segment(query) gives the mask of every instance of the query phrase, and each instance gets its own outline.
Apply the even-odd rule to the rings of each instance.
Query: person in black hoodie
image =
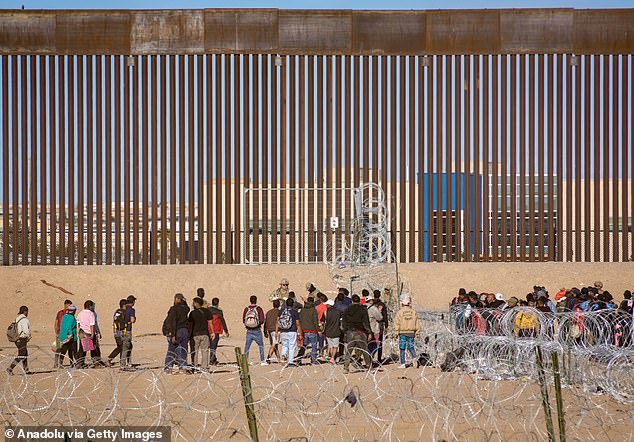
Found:
[[[188,325],[188,318],[189,308],[183,294],[177,293],[174,298],[174,304],[169,310],[163,325],[163,334],[167,337],[168,345],[168,350],[165,358],[164,369],[170,371],[175,362],[180,369],[186,369],[187,357],[187,349],[189,336]]]
[[[348,373],[353,351],[357,349],[361,351],[367,369],[371,369],[371,360],[367,345],[368,337],[371,331],[368,312],[365,306],[361,305],[359,295],[352,295],[352,303],[343,315],[342,322],[342,326],[344,331],[347,344],[344,362],[344,373]]]

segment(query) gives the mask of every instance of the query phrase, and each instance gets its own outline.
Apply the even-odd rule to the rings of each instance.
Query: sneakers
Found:
[[[404,368],[402,369],[407,368],[407,365],[405,364],[401,364],[400,363],[399,368]]]
[[[260,365],[263,366],[268,366],[269,364],[270,363],[266,361],[262,361]]]

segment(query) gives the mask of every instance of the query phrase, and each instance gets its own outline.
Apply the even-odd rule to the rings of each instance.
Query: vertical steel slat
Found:
[[[622,157],[621,164],[621,212],[622,222],[621,226],[622,236],[622,255],[621,260],[625,262],[629,261],[628,228],[629,224],[628,215],[628,158],[629,154],[628,135],[628,84],[629,86],[627,63],[628,59],[627,55],[620,55],[621,71],[621,79],[620,83],[621,93],[621,116],[622,118],[620,127],[621,135],[621,150]]]
[[[168,220],[167,211],[168,204],[167,193],[168,184],[167,183],[167,133],[166,129],[168,123],[166,110],[167,78],[167,56],[163,54],[160,58],[160,119],[158,123],[160,127],[161,172],[161,195],[160,199],[161,217],[161,264],[167,264],[168,260],[167,239],[168,232],[167,227]]]
[[[354,129],[352,142],[353,146],[353,164],[354,174],[353,187],[358,187],[362,178],[360,175],[360,170],[361,164],[360,159],[361,151],[360,147],[362,142],[361,138],[360,121],[360,109],[361,105],[360,96],[361,67],[362,59],[359,55],[351,57],[351,61],[354,65],[353,80],[353,88],[354,102],[352,106],[354,110],[353,121],[354,125]]]
[[[443,113],[443,74],[442,72],[443,56],[436,56],[436,88],[435,86],[436,95],[435,99],[436,103],[436,156],[435,179],[436,192],[435,193],[435,230],[436,262],[442,262],[443,250],[443,234],[442,223],[443,219],[442,194],[442,181],[443,165],[442,154],[443,146],[442,127],[443,121],[442,117]]]
[[[131,69],[132,73],[132,102],[131,106],[132,112],[132,143],[131,147],[133,167],[133,204],[132,208],[133,226],[133,255],[132,264],[138,264],[140,255],[139,246],[140,239],[139,224],[139,202],[140,180],[139,150],[139,117],[138,113],[139,103],[139,72],[140,74],[139,63],[142,61],[140,56],[133,57],[134,67]]]
[[[455,245],[454,236],[455,232],[454,228],[453,207],[454,194],[453,175],[454,174],[453,137],[452,129],[453,127],[453,95],[454,81],[452,81],[453,69],[453,56],[446,56],[445,74],[446,78],[445,82],[446,86],[446,97],[445,101],[447,117],[445,121],[446,145],[445,198],[445,212],[444,216],[447,251],[446,260],[450,262],[454,261],[454,249]],[[413,160],[409,160],[411,165]]]
[[[157,84],[159,77],[158,63],[159,57],[155,55],[151,57],[151,69],[150,73],[151,77],[151,125],[150,129],[151,143],[151,215],[151,244],[150,263],[155,264],[159,263],[157,242],[158,238],[158,177],[158,137],[159,131],[158,122]]]
[[[9,55],[2,55],[0,59],[2,66],[2,155],[3,173],[2,177],[3,183],[3,193],[2,197],[3,205],[3,265],[7,266],[10,264],[9,257],[9,251],[12,246],[9,241],[9,160],[9,152],[10,148],[9,137],[9,121],[8,117],[9,111],[8,71]],[[16,170],[14,167],[11,174],[16,175]],[[43,193],[42,200],[45,200]],[[15,226],[13,231],[15,232]]]
[[[214,69],[215,55],[206,54],[206,76],[205,80],[207,89],[207,150],[207,236],[207,264],[212,264],[218,261],[213,253],[214,247],[214,230],[215,220],[214,216],[216,213],[214,209],[214,186],[217,186],[217,179],[214,179],[215,164],[218,160],[214,155],[215,135],[218,131],[218,127],[214,125],[214,112],[217,112],[216,102],[214,100],[215,86],[214,81]],[[173,163],[173,155],[170,154],[170,168]],[[172,90],[171,73],[170,71],[170,91]],[[173,192],[173,185],[170,188],[170,198]],[[170,150],[172,147],[172,143],[170,139]],[[170,207],[174,204],[171,201]],[[169,99],[173,100],[172,95]]]
[[[196,86],[197,93],[196,97],[197,117],[197,140],[196,147],[197,151],[198,185],[197,189],[198,195],[197,226],[198,240],[197,244],[198,248],[198,252],[197,263],[204,264],[205,260],[204,246],[205,242],[205,228],[206,224],[205,213],[205,182],[204,178],[205,172],[205,147],[204,133],[205,123],[203,107],[203,97],[204,93],[203,84],[203,75],[204,55],[197,55],[196,58],[197,79]],[[239,202],[241,196],[238,182],[238,187],[235,197]],[[161,176],[161,186],[163,186],[164,178],[165,177]],[[164,199],[161,195],[161,208],[164,203]],[[161,163],[162,170],[164,170],[164,163],[162,158]],[[236,249],[239,251],[239,242]],[[247,117],[249,112],[245,110]],[[240,225],[237,224],[238,231]],[[164,138],[162,134],[161,140]]]
[[[381,173],[381,178],[380,183],[384,192],[387,196],[388,188],[387,178],[388,176],[388,112],[388,85],[387,81],[388,73],[387,69],[388,65],[386,56],[381,56],[381,120],[381,159],[380,163]],[[351,104],[349,88],[350,83],[347,78],[346,88],[347,102],[347,107]],[[351,171],[352,166],[352,162],[346,162],[346,169]],[[419,233],[419,244],[422,244],[422,232]],[[348,147],[347,155],[351,155],[352,151],[352,147]],[[348,111],[346,120],[350,126],[349,112]],[[350,136],[347,135],[348,142],[350,142]],[[347,183],[351,182],[348,179]],[[422,247],[419,249],[422,251]]]
[[[185,76],[185,64],[186,60],[184,55],[178,55],[178,102],[177,106],[178,110],[178,152],[178,169],[179,195],[178,202],[179,210],[178,223],[179,237],[180,261],[181,265],[187,261],[185,242],[186,225],[185,220],[185,191],[186,155],[185,132],[186,128],[185,87],[186,83]]]
[[[315,201],[314,197],[315,177],[314,165],[315,149],[315,114],[314,83],[315,79],[314,77],[315,57],[311,55],[308,58],[308,95],[307,99],[308,105],[308,176],[307,180],[308,182],[308,255],[307,259],[309,262],[313,261],[316,251],[314,245],[316,236],[314,225],[314,205]],[[348,123],[351,120],[347,119]]]
[[[417,58],[413,56],[408,56],[408,78],[409,96],[408,100],[409,124],[408,128],[409,134],[409,153],[408,170],[409,168],[407,191],[408,189],[408,213],[409,217],[408,224],[409,235],[407,240],[409,249],[408,262],[416,262],[415,250],[416,242],[415,210],[416,166],[416,122],[415,117],[416,107],[416,98],[415,94],[416,84],[416,62]],[[373,94],[375,104],[373,109],[374,121],[373,120],[375,146],[373,159],[374,163],[375,176],[374,181],[378,183],[378,170],[379,165],[378,156],[378,121],[375,119],[378,114],[378,91]],[[373,75],[376,81],[378,74],[378,68],[375,63],[373,67]]]
[[[231,166],[232,148],[231,115],[232,85],[231,80],[232,76],[231,74],[233,55],[225,54],[224,59],[224,150],[224,199],[223,203],[224,223],[224,228],[223,230],[225,242],[224,248],[225,254],[225,258],[224,263],[232,263],[233,261],[231,240],[232,242],[231,219],[232,214],[231,205]]]
[[[37,71],[36,56],[29,56],[29,74],[30,84],[29,91],[30,105],[29,109],[30,117],[30,135],[29,150],[30,154],[29,203],[29,217],[30,247],[30,263],[37,264],[38,260],[38,240],[37,203],[37,190],[38,185],[37,174],[38,154],[37,141]],[[69,179],[74,180],[74,175],[69,175]]]
[[[243,160],[242,186],[238,186],[238,191],[235,195],[239,205],[240,199],[242,199],[246,188],[250,188],[250,154],[252,145],[250,142],[250,77],[249,73],[250,59],[250,55],[244,54],[242,58],[243,103],[242,106],[242,112],[244,116],[243,125],[243,152],[242,156]],[[239,232],[249,219],[249,206],[246,202],[253,198],[253,193],[244,201],[245,207],[244,211],[240,210],[240,218],[244,212],[247,218],[236,224]],[[245,259],[239,262],[246,263],[247,252],[250,247],[250,235],[248,229],[243,232],[244,238],[244,255]],[[199,209],[199,213],[205,213]],[[202,142],[198,144],[202,147]]]
[[[582,65],[585,61],[585,56],[580,56],[579,64],[575,70],[575,104],[574,108],[575,112],[575,198],[574,202],[575,204],[575,232],[574,261],[582,261],[581,248],[582,235],[581,220],[581,177],[582,171],[581,159],[582,151],[581,140],[582,92],[581,84],[582,82],[582,74],[581,69]]]
[[[556,55],[555,58],[557,63],[556,67],[557,71],[556,83],[557,91],[557,97],[556,101],[557,105],[556,119],[557,135],[556,143],[557,149],[557,223],[556,233],[557,239],[556,251],[557,261],[564,261],[564,247],[563,249],[564,237],[563,223],[564,217],[563,209],[564,191],[564,148],[563,137],[565,129],[563,116],[564,112],[564,100],[563,96],[564,92],[564,70],[569,71],[564,67],[566,58],[562,55]],[[566,96],[569,97],[568,89],[566,89]]]
[[[455,205],[456,215],[455,217],[456,221],[455,228],[456,236],[455,261],[462,261],[463,216],[462,214],[463,200],[464,202],[463,193],[464,185],[463,181],[462,150],[463,141],[462,132],[462,99],[464,92],[464,81],[462,73],[463,57],[457,54],[454,67],[455,85],[454,105],[455,109],[455,124],[454,128],[455,140],[455,154],[456,188],[455,195],[456,201]],[[421,183],[419,187],[422,189],[422,177],[419,178]],[[423,142],[422,137],[420,139],[422,147]],[[422,80],[422,70],[421,72],[421,82]],[[420,168],[422,174],[422,164]],[[420,111],[422,116],[422,108]]]
[[[537,220],[538,226],[538,250],[537,257],[540,261],[544,261],[544,237],[546,233],[544,229],[545,208],[544,201],[544,194],[545,190],[544,183],[544,177],[546,173],[545,164],[545,159],[544,150],[546,146],[544,138],[544,119],[546,115],[544,84],[544,60],[545,56],[542,53],[537,56],[538,67],[538,100],[537,104],[538,116],[538,134],[536,147],[538,150],[538,197],[538,213],[539,219]]]
[[[335,58],[336,68],[336,72],[335,76],[336,82],[336,92],[335,94],[336,106],[335,129],[336,137],[334,145],[334,156],[336,160],[335,179],[336,179],[335,186],[337,189],[335,192],[335,207],[334,216],[340,218],[339,228],[336,232],[336,236],[335,240],[336,248],[335,257],[341,253],[342,235],[342,224],[347,223],[346,219],[347,217],[345,212],[342,212],[342,172],[344,160],[344,151],[342,143],[342,112],[344,98],[343,93],[342,80],[342,66],[344,59],[341,55]],[[301,170],[304,168],[303,161],[299,161]],[[300,97],[302,96],[300,91]]]
[[[609,244],[609,216],[610,212],[609,207],[609,99],[610,95],[609,90],[609,55],[602,55],[602,71],[603,85],[602,98],[603,107],[602,111],[603,119],[602,135],[603,133],[602,152],[603,180],[602,185],[602,206],[603,218],[602,222],[603,240],[603,250],[602,259],[604,263],[610,261]]]
[[[253,252],[250,256],[251,261],[258,262],[263,262],[261,255],[261,245],[266,237],[266,231],[264,228],[264,223],[260,224],[260,196],[268,193],[259,189],[264,188],[265,177],[267,176],[266,149],[262,150],[262,160],[260,160],[260,148],[265,144],[260,142],[260,133],[259,128],[260,114],[259,110],[260,102],[260,91],[259,87],[260,72],[259,68],[260,62],[260,55],[255,54],[247,65],[251,65],[252,73],[250,77],[252,90],[251,100],[252,120],[252,138],[253,176],[253,185],[248,187],[256,188],[251,196],[253,203],[253,217],[254,221],[253,230]],[[260,177],[260,167],[262,167],[262,180]]]
[[[343,58],[345,65],[345,141],[345,157],[344,180],[344,187],[352,187],[353,179],[353,171],[352,154],[353,150],[352,143],[352,129],[351,108],[352,104],[351,81],[352,56],[347,56]],[[352,195],[350,191],[345,191],[344,200],[346,221],[345,230],[347,243],[351,243],[351,230],[350,221],[353,217],[353,212]],[[313,119],[309,119],[312,125]],[[385,186],[384,181],[381,185]]]
[[[509,107],[510,113],[510,150],[510,174],[509,178],[510,192],[510,245],[511,262],[515,262],[518,258],[517,223],[518,218],[517,213],[517,155],[518,147],[516,134],[517,130],[517,71],[518,55],[512,54],[510,58],[510,103]]]
[[[84,136],[84,119],[83,98],[84,78],[85,78],[83,65],[84,57],[80,55],[77,60],[77,121],[78,147],[77,151],[78,165],[78,171],[77,175],[78,183],[77,187],[78,215],[77,229],[78,231],[78,243],[77,248],[78,262],[79,266],[84,264],[84,200],[84,153],[85,149]],[[43,220],[45,218],[45,207],[42,211]],[[45,128],[43,125],[41,133],[45,134]],[[41,174],[45,175],[45,169],[43,169]],[[42,146],[43,157],[44,159],[44,150]],[[44,190],[41,195],[45,195]],[[47,232],[44,228],[42,232]]]
[[[406,91],[406,56],[399,56],[399,121],[400,119],[398,152],[399,162],[398,182],[399,184],[398,200],[399,214],[398,221],[399,239],[398,243],[399,249],[399,262],[406,262],[406,204],[407,200],[405,196],[405,182],[407,177],[405,168],[406,164],[406,155],[407,151],[406,144],[406,120],[405,103],[407,98]]]
[[[573,82],[573,69],[571,56],[568,56],[563,62],[566,69],[566,165],[566,257],[566,261],[572,261],[573,257],[573,241],[572,206],[573,202],[572,198],[573,182],[573,160],[572,155],[573,141],[572,137],[573,131],[573,116],[574,110],[572,106],[574,93]]]
[[[396,213],[398,207],[397,192],[396,186],[397,182],[397,174],[396,170],[397,156],[397,131],[398,123],[397,114],[398,110],[397,105],[397,71],[396,67],[399,59],[393,55],[390,60],[390,101],[391,111],[390,132],[391,136],[390,149],[390,175],[389,179],[390,183],[390,193],[388,209],[390,213],[391,249],[395,260],[398,260],[397,251],[397,245],[398,227]]]
[[[634,74],[632,66],[634,62],[634,58],[630,53],[626,59],[626,65],[629,65],[629,69],[625,67],[627,74],[625,82],[629,85],[629,96],[630,106],[627,110],[627,113],[623,111],[624,125],[626,132],[630,131],[629,136],[625,142],[624,140],[624,145],[630,153],[630,169],[631,173],[630,178],[630,193],[632,201],[629,207],[629,213],[627,213],[626,219],[629,219],[630,243],[630,249],[634,255],[634,153],[632,149],[634,134],[634,130],[627,130],[634,126],[634,86],[631,85]],[[625,90],[623,94],[627,94],[627,90]],[[629,259],[634,260],[634,256]]]
[[[170,135],[169,145],[170,155],[170,192],[170,221],[169,226],[170,246],[169,261],[171,265],[177,263],[177,240],[176,229],[178,224],[176,221],[176,203],[177,199],[176,184],[177,171],[176,166],[177,159],[176,156],[177,134],[176,121],[177,113],[176,90],[176,55],[169,55],[169,88],[170,92],[169,105],[169,113]],[[209,191],[211,192],[211,183]]]
[[[372,135],[371,156],[371,173],[370,180],[374,183],[379,183],[379,129],[378,131],[379,125],[378,119],[379,113],[379,109],[378,105],[379,101],[379,96],[378,81],[379,77],[378,56],[372,56],[371,59],[372,63],[371,68],[372,81],[371,104],[371,115],[372,121],[370,129]],[[338,166],[339,169],[342,166]]]
[[[289,136],[288,140],[290,165],[289,172],[289,185],[291,189],[296,188],[295,170],[296,172],[296,149],[297,149],[295,128],[296,120],[295,111],[296,113],[296,70],[297,56],[290,56],[289,71],[288,98],[288,128]],[[290,231],[289,240],[289,250],[287,262],[295,262],[296,256],[295,249],[296,243],[295,239],[296,209],[295,198],[296,194],[295,190],[289,190],[289,223],[288,230]]]
[[[214,54],[215,72],[215,76],[214,87],[216,99],[215,100],[215,156],[216,160],[215,177],[215,232],[215,239],[216,255],[215,264],[225,263],[224,255],[222,251],[222,225],[223,215],[222,192],[222,165],[223,159],[222,146],[223,128],[222,124],[223,120],[222,113],[223,85],[222,78],[224,55]],[[181,237],[181,245],[182,243],[182,235]]]
[[[591,111],[591,97],[590,78],[592,57],[586,55],[584,66],[584,137],[584,141],[582,145],[584,161],[583,171],[584,189],[584,206],[583,210],[584,214],[583,223],[584,256],[583,260],[588,263],[591,259],[590,248],[591,231],[590,228],[590,209],[591,211],[590,202],[590,158],[591,148],[590,129],[591,123],[590,119]]]
[[[28,203],[29,194],[28,187],[30,173],[29,166],[27,108],[28,104],[27,99],[27,94],[29,86],[27,80],[27,56],[20,56],[20,75],[21,79],[19,84],[21,85],[20,102],[21,116],[20,120],[21,134],[21,164],[22,176],[21,191],[22,201],[20,226],[21,230],[20,241],[21,239],[20,251],[22,255],[22,264],[26,266],[29,262],[29,226]],[[65,219],[62,225],[64,227],[61,232],[65,232]],[[67,168],[62,167],[63,174]]]
[[[95,115],[97,127],[95,133],[97,139],[95,172],[96,186],[97,220],[94,227],[97,229],[95,253],[97,258],[95,262],[99,265],[103,264],[103,227],[102,223],[103,213],[103,122],[103,95],[104,91],[103,86],[103,56],[96,57],[95,84],[95,92],[96,96],[95,103],[96,110]],[[134,91],[138,90],[135,86]]]
[[[278,94],[277,89],[278,75],[278,71],[284,72],[285,66],[284,62],[278,67],[272,58],[269,60],[271,73],[270,86],[267,90],[270,95],[270,123],[266,126],[270,127],[271,163],[272,172],[271,183],[271,188],[276,189],[278,186],[278,169],[281,165],[277,163],[279,158],[278,151],[279,148],[277,139],[278,131],[277,114],[278,116]],[[278,241],[279,237],[278,232],[278,197],[279,191],[273,189],[271,199],[272,204],[271,211],[272,224],[271,227],[271,260],[274,264],[278,262]],[[280,168],[282,175],[285,169]]]
[[[326,155],[326,172],[325,170],[326,180],[325,187],[329,189],[332,187],[333,157],[333,90],[332,67],[332,56],[327,56],[326,61]],[[328,247],[324,249],[324,254],[329,261],[333,259],[332,252],[333,246],[332,241],[333,234],[332,229],[326,226],[327,234],[326,233]],[[332,215],[332,190],[326,190],[326,212],[327,216],[325,225],[329,226],[329,220]]]
[[[57,231],[57,191],[56,187],[57,177],[56,171],[57,155],[56,122],[56,76],[57,56],[49,56],[48,61],[49,102],[48,104],[49,126],[49,203],[50,225],[50,251],[48,263],[53,264],[57,264],[57,241],[56,237]],[[91,134],[91,130],[92,124],[88,124],[88,134]],[[15,108],[12,106],[12,115],[15,115]],[[89,145],[92,145],[92,140],[89,136]],[[12,264],[16,263],[15,256]],[[18,175],[14,174],[14,181]],[[12,170],[18,170],[14,166]],[[15,56],[10,57],[15,60]],[[17,126],[14,122],[13,127]]]
[[[18,171],[22,169],[19,164],[19,147],[18,130],[20,126],[18,100],[18,92],[19,88],[18,75],[18,56],[12,54],[11,59],[11,90],[12,136],[12,171]],[[21,252],[21,239],[19,230],[21,223],[19,219],[19,196],[18,192],[19,188],[19,173],[12,173],[12,199],[13,207],[12,211],[13,217],[12,221],[13,225],[13,235],[11,239],[11,245],[13,249],[13,255],[12,264],[16,266],[19,262],[19,255]],[[56,240],[54,236],[51,242],[56,243]],[[54,219],[58,214],[52,212]],[[55,246],[51,250],[55,252]]]
[[[324,127],[324,60],[322,56],[317,56],[317,94],[316,98],[317,126],[317,159],[316,163],[317,173],[317,183],[316,187],[321,190],[324,186],[324,169],[323,165],[324,159],[324,134],[323,136]],[[316,195],[317,199],[317,219],[316,223],[317,239],[316,243],[317,255],[317,261],[322,263],[324,256],[324,213],[323,202],[324,196],[323,191],[318,190]],[[355,128],[358,132],[358,127],[355,119]],[[356,101],[358,95],[354,95]],[[358,161],[358,157],[355,157],[355,161]],[[359,165],[357,163],[357,170]]]
[[[241,146],[240,113],[240,66],[240,59],[241,55],[233,54],[233,124],[234,124],[232,149],[233,167],[233,177],[231,189],[233,194],[233,205],[231,213],[232,224],[231,228],[233,249],[231,252],[231,263],[240,263],[240,230],[242,214],[240,207],[240,175],[241,157],[240,150]],[[228,207],[232,206],[229,202]]]
[[[500,146],[501,166],[501,210],[500,214],[501,230],[501,242],[499,246],[501,250],[500,256],[500,260],[505,262],[509,260],[508,249],[510,245],[509,237],[508,220],[510,216],[508,209],[507,199],[508,195],[507,189],[508,181],[508,152],[514,148],[508,141],[507,134],[507,130],[509,122],[508,113],[508,67],[509,59],[508,55],[501,55],[500,58]]]
[[[535,261],[535,242],[536,238],[535,225],[535,152],[536,148],[535,137],[535,84],[536,80],[535,69],[535,55],[531,53],[528,57],[529,65],[529,76],[528,99],[529,111],[528,156],[528,173],[529,185],[528,194],[529,198],[528,211],[528,229],[529,261]]]
[[[305,172],[306,166],[305,122],[305,108],[306,104],[305,85],[305,74],[306,56],[299,56],[299,86],[298,97],[299,101],[298,108],[299,113],[298,120],[298,132],[299,138],[298,142],[299,156],[299,186],[301,190],[299,192],[299,222],[296,227],[299,233],[297,262],[304,262],[304,257],[306,253],[305,249],[306,245],[304,232],[305,228],[305,217],[306,209],[304,206],[306,200],[305,196],[306,180]]]
[[[619,106],[618,101],[618,55],[611,55],[612,87],[611,101],[612,107],[611,117],[612,125],[612,132],[611,136],[612,142],[612,168],[611,172],[612,192],[612,261],[619,261],[619,197],[618,174],[619,148],[618,125]]]
[[[115,163],[114,165],[115,221],[116,230],[115,231],[115,264],[120,265],[122,261],[121,258],[121,169],[121,146],[122,148],[121,136],[121,56],[114,56],[114,63],[114,136]],[[80,202],[83,200],[80,197]]]
[[[480,158],[481,154],[480,135],[480,113],[481,71],[481,55],[474,55],[472,92],[473,90],[473,130],[474,168],[473,197],[471,206],[474,216],[474,224],[473,228],[474,232],[473,256],[473,260],[477,262],[481,260],[481,247],[482,243],[481,238],[482,231],[481,194],[480,188],[481,184],[481,165]]]
[[[520,242],[520,261],[526,261],[527,232],[526,219],[527,214],[526,205],[526,151],[527,147],[526,142],[526,55],[520,54],[519,58],[520,62],[519,83],[519,173],[519,220]]]
[[[293,58],[285,56],[283,60],[282,68],[280,73],[279,108],[279,137],[280,141],[279,145],[280,153],[279,157],[280,163],[279,181],[281,190],[280,195],[280,233],[279,252],[280,262],[284,263],[287,262],[287,227],[286,220],[287,194],[286,190],[287,186],[287,175],[288,171],[287,158],[286,118],[287,108],[286,110],[287,92],[287,79],[289,67],[289,59]]]
[[[60,156],[58,166],[60,204],[60,226],[59,230],[60,234],[59,243],[60,255],[60,259],[59,263],[62,265],[66,264],[66,253],[67,249],[66,240],[66,212],[67,208],[66,203],[66,174],[68,169],[66,163],[66,151],[67,147],[66,138],[66,124],[67,120],[66,115],[66,63],[67,57],[63,56],[60,60],[58,89],[59,97],[59,112],[58,116],[59,120],[59,148]]]
[[[489,194],[489,176],[490,172],[489,161],[489,121],[491,118],[489,112],[489,101],[490,97],[489,86],[489,65],[491,57],[485,54],[482,58],[483,62],[481,86],[482,94],[482,169],[482,188],[481,192],[483,203],[483,208],[481,217],[483,228],[483,235],[482,251],[484,261],[490,261],[490,243],[489,232],[490,227],[489,214],[490,209]]]
[[[262,186],[265,190],[262,196],[263,229],[262,251],[263,257],[262,262],[269,263],[271,262],[269,250],[270,239],[268,233],[271,202],[271,195],[269,181],[269,169],[274,170],[276,166],[273,160],[273,154],[271,150],[271,144],[269,141],[269,86],[269,72],[271,71],[270,62],[271,58],[268,54],[263,56],[261,75],[261,85],[262,131],[261,135],[263,163],[262,168]],[[272,159],[269,167],[269,155]],[[276,78],[273,74],[272,78]]]
[[[601,182],[600,177],[600,159],[601,125],[600,104],[601,96],[600,69],[601,65],[599,56],[595,56],[593,65],[594,69],[593,72],[594,80],[593,84],[594,98],[594,103],[592,111],[593,115],[593,128],[594,136],[593,140],[594,148],[594,156],[593,161],[594,165],[593,172],[593,184],[595,187],[593,202],[594,214],[593,224],[594,236],[593,247],[594,251],[593,256],[594,261],[597,262],[601,260],[600,250],[601,240],[601,231],[600,227],[601,213],[600,198],[601,194],[598,190],[598,186]]]
[[[196,263],[195,230],[195,190],[194,188],[196,175],[195,160],[195,150],[194,121],[195,117],[194,110],[194,106],[196,98],[195,94],[194,73],[195,68],[194,59],[195,55],[187,55],[187,90],[186,94],[187,100],[187,141],[186,145],[187,153],[187,191],[188,247],[188,264]],[[230,173],[229,171],[225,189],[229,192],[226,198],[227,213],[231,214]],[[232,248],[228,245],[227,252],[232,257]],[[226,87],[227,94],[232,89],[229,83]],[[230,130],[230,124],[226,124],[228,134]],[[230,161],[227,161],[227,169],[230,169]],[[227,121],[229,121],[229,111],[227,108]],[[231,78],[228,74],[226,78]],[[230,221],[226,224],[230,225]]]
[[[124,180],[123,199],[124,203],[123,214],[124,244],[124,256],[123,263],[127,265],[131,263],[130,255],[131,253],[131,237],[130,233],[131,227],[130,219],[131,215],[130,210],[131,197],[130,188],[130,166],[131,162],[130,123],[130,97],[131,93],[130,80],[130,74],[133,70],[128,64],[128,60],[132,58],[124,59],[123,68],[123,141],[124,158],[123,161],[124,173],[123,171]]]
[[[361,99],[362,101],[362,121],[360,121],[360,137],[362,137],[362,163],[359,161],[359,165],[363,164],[362,175],[362,183],[368,183],[370,179],[369,162],[369,102],[370,98],[369,79],[369,70],[370,58],[362,56],[358,58],[362,72],[360,70],[357,77],[362,83]]]
[[[112,70],[112,56],[105,56],[105,82],[104,86],[105,100],[105,108],[104,112],[105,122],[105,189],[105,209],[104,218],[105,224],[106,264],[112,264],[112,250],[113,246],[112,239],[112,108],[111,104],[112,90],[111,72]]]
[[[40,183],[39,192],[40,206],[39,210],[40,218],[40,229],[39,248],[40,264],[45,265],[47,261],[47,211],[46,198],[47,190],[46,186],[47,180],[46,166],[48,162],[46,147],[48,141],[46,131],[47,112],[46,111],[46,64],[46,56],[38,56],[39,100],[39,110],[38,114],[40,127],[39,145],[40,153],[39,161],[40,175]],[[3,204],[3,211],[6,211],[7,206]],[[8,192],[4,186],[4,194]],[[84,204],[80,204],[81,209]],[[3,87],[3,91],[7,90]],[[4,226],[8,226],[5,222]],[[5,80],[6,74],[3,78]]]
[[[554,88],[561,86],[555,85],[554,78],[554,63],[557,55],[546,55],[546,71],[545,78],[547,89],[544,105],[547,109],[548,127],[545,143],[545,148],[547,153],[548,173],[547,182],[548,190],[547,194],[548,208],[548,228],[547,261],[553,261],[556,259],[555,248],[555,212],[556,210],[554,202],[555,172],[555,159],[558,163],[562,160],[560,155],[555,156],[554,152],[555,148],[554,103]],[[556,130],[560,132],[562,127],[558,126]],[[559,107],[562,101],[558,101]],[[557,233],[560,233],[557,228]]]
[[[465,96],[464,97],[464,135],[465,141],[464,154],[465,182],[464,186],[465,190],[465,208],[464,212],[466,217],[465,234],[465,261],[469,262],[472,261],[471,243],[473,235],[473,219],[472,212],[471,167],[471,96],[472,92],[471,73],[471,55],[465,56],[464,79]]]
[[[86,147],[86,163],[87,167],[86,176],[86,186],[87,220],[86,224],[87,234],[87,265],[93,265],[95,256],[95,244],[94,225],[95,227],[94,188],[95,184],[94,179],[95,157],[94,159],[95,145],[95,140],[93,136],[94,120],[94,108],[95,104],[93,83],[94,85],[94,78],[93,70],[94,62],[94,57],[90,54],[86,59],[86,136],[87,140]],[[51,129],[55,126],[51,124]]]
[[[142,167],[142,264],[150,264],[150,249],[149,214],[149,191],[148,187],[151,176],[149,157],[149,147],[148,115],[150,108],[148,93],[150,78],[149,64],[151,56],[143,56],[141,68],[141,89],[142,125],[141,129]]]
[[[499,254],[501,228],[500,219],[500,203],[499,199],[501,194],[499,188],[500,182],[499,178],[500,170],[499,162],[500,158],[498,150],[500,144],[499,141],[498,99],[499,77],[498,73],[499,65],[499,56],[494,54],[491,58],[491,141],[492,161],[491,206],[491,248],[492,250],[491,259],[494,263],[502,259]],[[502,139],[501,145],[504,146],[502,150],[506,150],[506,139]],[[502,244],[506,243],[503,239]]]

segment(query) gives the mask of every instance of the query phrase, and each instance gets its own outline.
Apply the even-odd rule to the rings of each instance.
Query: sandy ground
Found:
[[[0,268],[1,324],[10,324],[21,304],[29,305],[33,331],[31,368],[41,372],[25,380],[22,376],[2,377],[3,389],[0,416],[5,423],[34,421],[40,423],[66,422],[69,404],[74,404],[76,422],[109,424],[119,422],[149,425],[158,422],[172,424],[178,440],[247,440],[247,428],[235,360],[234,347],[244,345],[244,330],[240,315],[251,293],[258,295],[268,309],[268,296],[283,276],[291,280],[291,288],[301,295],[307,280],[329,294],[335,290],[324,265],[234,266],[180,266],[92,267],[20,267]],[[283,369],[279,363],[267,367],[251,366],[261,438],[271,440],[542,440],[546,438],[539,391],[534,380],[496,381],[477,381],[469,375],[445,374],[434,368],[401,370],[391,365],[370,374],[359,372],[344,376],[340,366],[325,365]],[[624,289],[632,287],[633,263],[605,264],[510,264],[413,264],[399,266],[400,274],[409,284],[415,302],[427,309],[443,310],[459,287],[522,296],[535,284],[546,285],[553,293],[559,286],[578,286],[599,280],[620,299]],[[135,373],[122,373],[108,368],[65,373],[52,371],[53,317],[67,297],[79,306],[87,299],[95,300],[103,332],[103,353],[107,354],[114,346],[109,321],[119,299],[131,293],[137,295],[134,360],[143,369]],[[232,336],[222,339],[219,358],[223,363],[216,373],[201,375],[163,375],[160,369],[166,348],[165,338],[160,335],[161,324],[176,292],[183,292],[190,302],[197,287],[204,287],[208,298],[219,296]],[[631,408],[602,395],[595,396],[571,387],[564,392],[570,440],[634,440],[634,413]],[[0,346],[0,368],[4,368],[16,350],[4,338]],[[357,392],[360,402],[353,408],[342,400],[350,390]],[[113,406],[113,391],[122,384],[130,386]],[[35,412],[18,412],[14,406],[26,399]],[[68,383],[72,379],[72,395],[60,395]],[[251,351],[251,362],[257,362],[257,351]]]

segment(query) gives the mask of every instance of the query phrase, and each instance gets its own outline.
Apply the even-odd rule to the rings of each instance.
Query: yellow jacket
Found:
[[[400,310],[397,313],[394,320],[394,329],[396,333],[416,333],[416,334],[420,332],[420,322],[416,312],[411,306],[402,306]]]

